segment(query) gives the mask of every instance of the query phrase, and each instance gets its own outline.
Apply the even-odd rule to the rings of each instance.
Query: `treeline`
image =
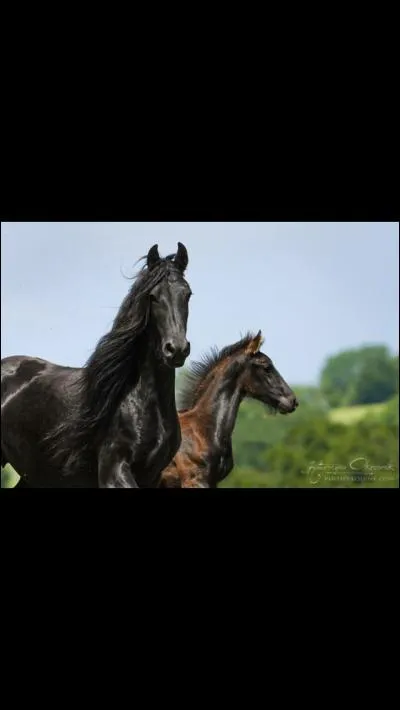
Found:
[[[320,376],[320,389],[330,407],[352,406],[359,404],[372,404],[386,401],[398,393],[399,361],[398,355],[393,357],[386,346],[379,345],[373,345],[355,349],[347,350],[328,358]]]

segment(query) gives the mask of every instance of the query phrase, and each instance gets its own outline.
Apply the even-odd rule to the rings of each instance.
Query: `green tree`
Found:
[[[328,359],[321,373],[320,384],[321,391],[331,407],[347,406],[358,404],[367,404],[385,401],[395,394],[398,383],[395,360],[386,346],[378,345],[374,346],[367,346],[357,349],[348,350],[332,356]]]
[[[397,354],[393,359],[393,366],[395,374],[396,390],[395,390],[398,395],[399,391],[399,355]]]
[[[300,385],[292,387],[301,405],[297,413],[301,416],[305,412],[309,417],[310,412],[319,413],[326,413],[330,408],[329,403],[319,387],[304,385]]]

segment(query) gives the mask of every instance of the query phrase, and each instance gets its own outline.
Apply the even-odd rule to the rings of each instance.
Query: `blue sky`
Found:
[[[213,344],[221,347],[236,341],[244,331],[261,329],[265,337],[264,352],[268,353],[281,373],[290,384],[315,383],[325,358],[334,352],[366,343],[385,343],[394,351],[398,351],[399,223],[1,223],[1,357],[13,354],[39,356],[56,363],[74,366],[83,366],[99,338],[110,328],[114,315],[131,284],[122,275],[134,275],[134,262],[156,242],[162,255],[175,251],[177,241],[183,241],[189,252],[188,280],[194,294],[191,301],[188,330],[194,360]]]

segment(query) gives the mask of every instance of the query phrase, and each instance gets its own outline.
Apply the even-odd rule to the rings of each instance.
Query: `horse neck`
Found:
[[[175,401],[175,369],[167,366],[157,356],[152,343],[151,334],[146,343],[144,341],[141,348],[140,372],[138,381],[134,389],[136,397],[145,404],[149,398],[149,393],[155,394],[160,411],[164,418],[177,418],[177,413]]]
[[[85,425],[81,427],[81,435],[87,438],[90,432],[96,432],[96,436],[103,436],[123,400],[132,395],[137,403],[143,403],[143,411],[146,411],[149,400],[156,401],[164,419],[169,417],[168,405],[172,416],[176,417],[174,385],[175,385],[175,371],[162,365],[156,356],[155,340],[149,326],[136,339],[133,353],[131,343],[127,340],[121,342],[117,359],[114,354],[110,357],[109,343],[114,336],[112,331],[101,340],[91,359],[89,366],[83,370],[85,386],[82,405]]]
[[[202,395],[196,406],[196,412],[200,420],[205,424],[204,431],[208,440],[212,440],[215,450],[220,453],[230,444],[240,404],[243,398],[243,393],[240,384],[240,370],[233,374],[228,366],[221,374],[217,372],[210,380],[210,383]]]

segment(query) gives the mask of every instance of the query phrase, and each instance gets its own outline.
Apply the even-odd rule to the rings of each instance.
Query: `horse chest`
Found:
[[[146,481],[145,486],[158,486],[162,472],[170,462],[178,449],[179,445],[175,432],[168,433],[164,430],[158,432],[158,436],[150,442],[150,445],[143,447],[143,457],[139,456],[136,462],[131,466],[140,486]]]
[[[122,427],[124,431],[123,435],[125,442],[129,444],[130,454],[129,458],[132,471],[140,484],[146,481],[146,485],[156,484],[163,469],[169,464],[179,447],[180,441],[180,431],[177,418],[165,418],[158,407],[149,407],[140,414],[130,412],[126,408],[123,414],[123,422]]]
[[[154,393],[149,397],[149,387],[144,387],[141,382],[137,391],[128,395],[121,404],[118,417],[115,423],[119,433],[126,460],[132,473],[139,485],[145,487],[157,485],[163,469],[169,464],[180,444],[180,432],[178,418],[175,410],[170,406],[166,407],[161,397],[157,397]]]

